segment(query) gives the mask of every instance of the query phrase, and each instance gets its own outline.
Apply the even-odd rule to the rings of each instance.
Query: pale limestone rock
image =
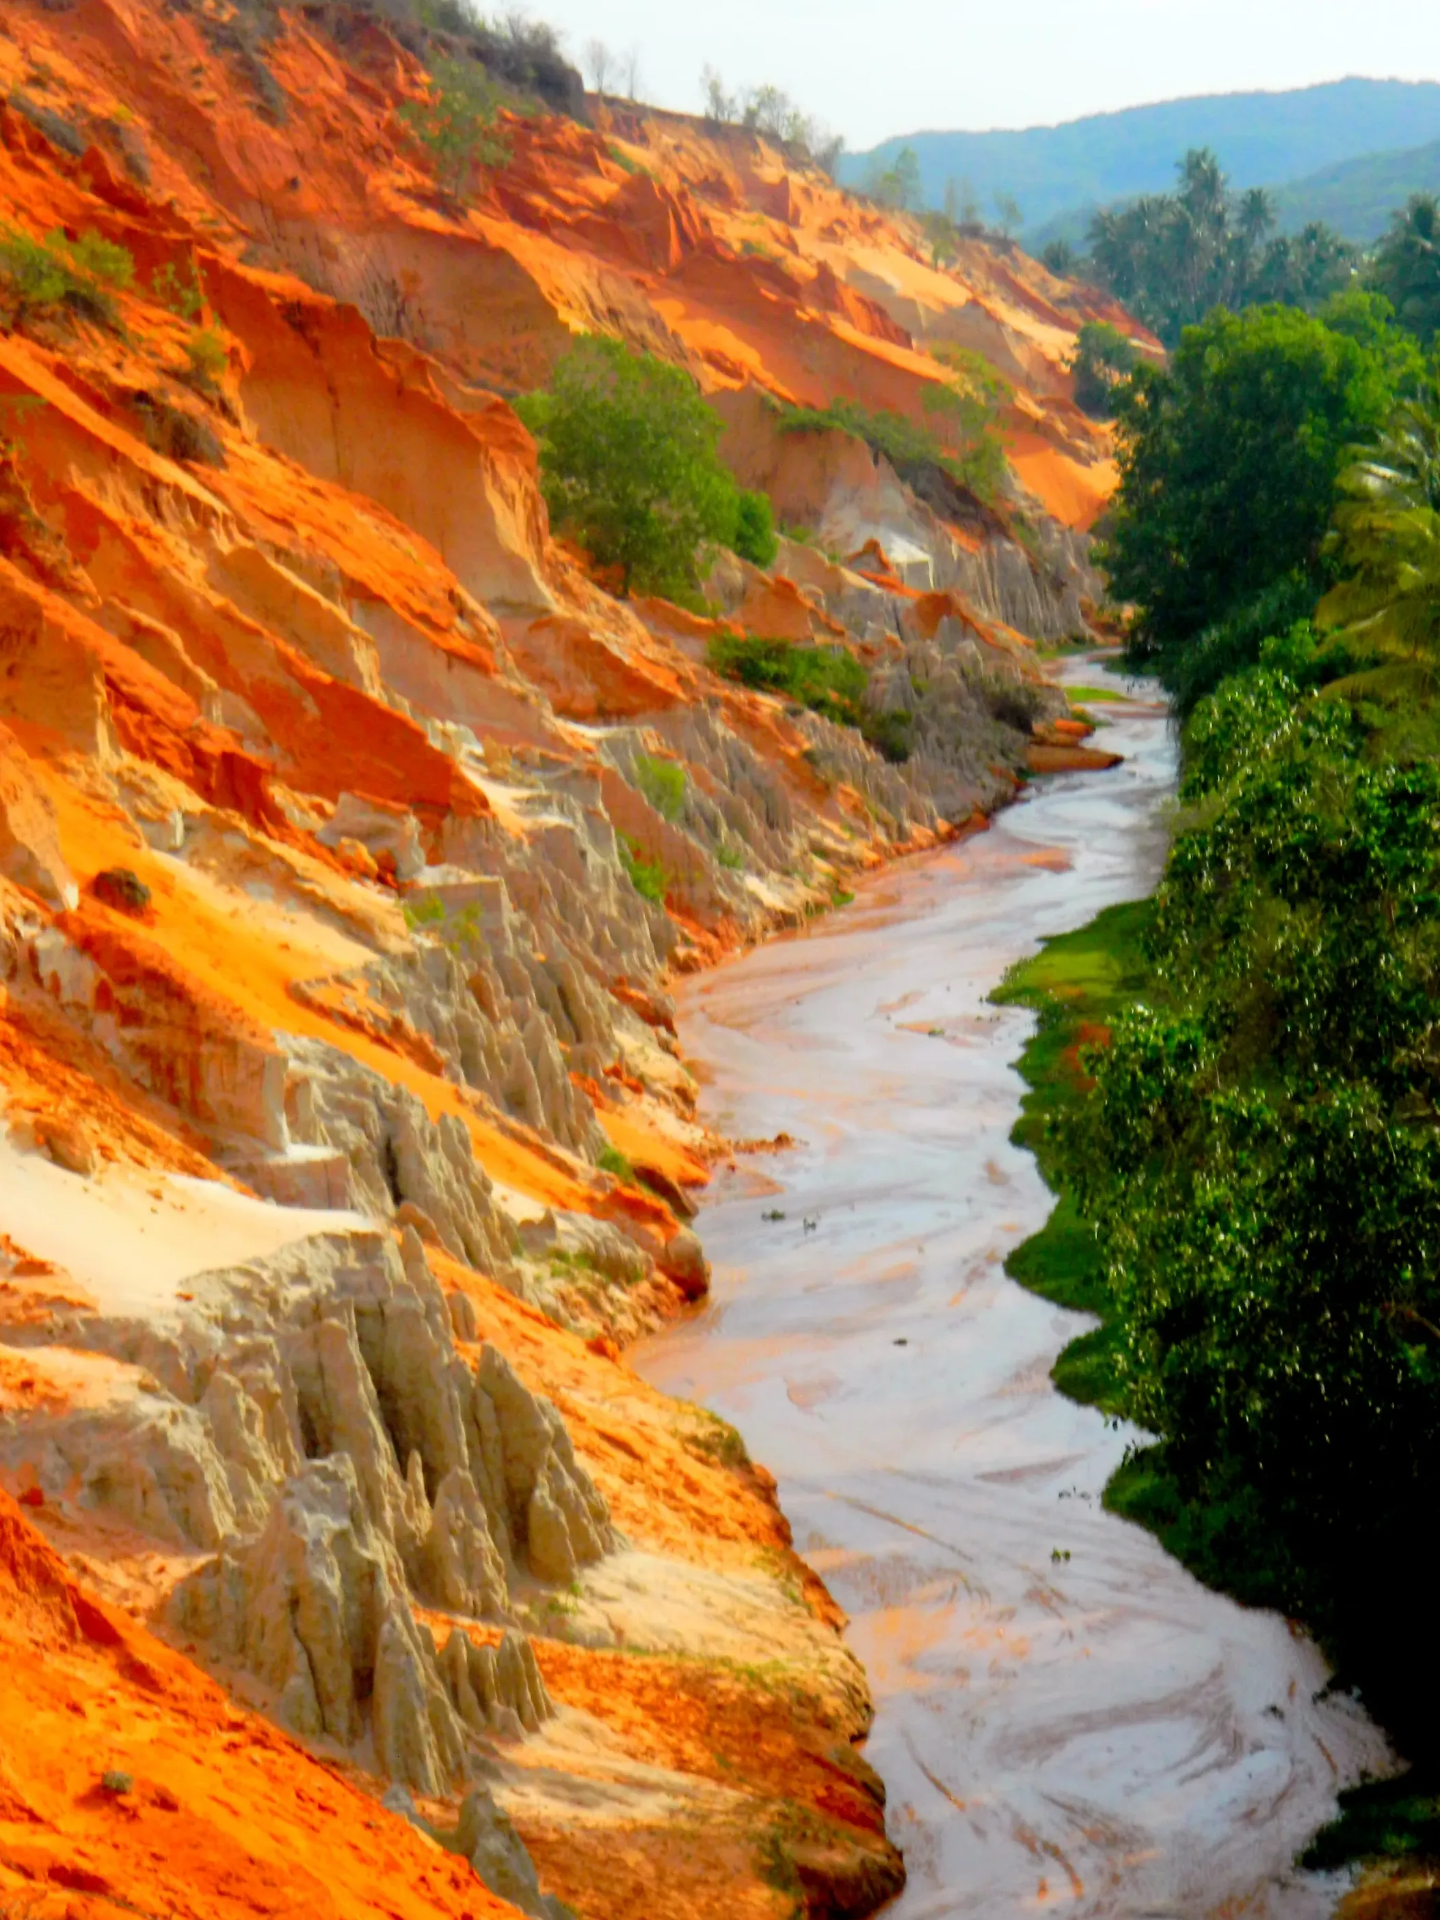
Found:
[[[510,1820],[486,1789],[476,1786],[462,1804],[458,1829],[452,1844],[467,1859],[490,1892],[511,1903],[534,1920],[559,1920],[570,1912],[557,1898],[541,1893],[537,1873],[528,1852]]]
[[[561,1418],[551,1403],[530,1393],[497,1349],[485,1346],[475,1388],[476,1402],[490,1402],[500,1442],[502,1481],[510,1538],[516,1549],[524,1546],[532,1570],[542,1579],[568,1583],[581,1566],[599,1559],[613,1545],[614,1537],[604,1499],[575,1455]]]
[[[494,1544],[488,1516],[468,1469],[456,1466],[440,1482],[421,1558],[421,1591],[434,1605],[480,1618],[504,1617],[509,1601],[505,1567]]]

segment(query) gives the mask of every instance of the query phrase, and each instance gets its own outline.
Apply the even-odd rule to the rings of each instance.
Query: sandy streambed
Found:
[[[771,945],[686,987],[681,1032],[709,1078],[704,1117],[733,1136],[791,1133],[804,1145],[721,1178],[699,1224],[717,1271],[712,1305],[633,1356],[651,1382],[722,1412],[775,1473],[799,1545],[852,1616],[851,1642],[868,1669],[879,1712],[867,1755],[889,1786],[889,1825],[911,1873],[892,1920],[1019,1914],[1050,1905],[1083,1916],[1325,1916],[1341,1889],[1292,1871],[1292,1855],[1332,1811],[1337,1789],[1386,1757],[1383,1739],[1348,1699],[1318,1697],[1328,1675],[1317,1651],[1276,1616],[1248,1612],[1198,1586],[1147,1534],[1101,1511],[1099,1496],[1130,1435],[1056,1395],[1047,1377],[1056,1352],[1085,1323],[1023,1292],[1001,1270],[1006,1252],[1042,1222],[1051,1203],[1030,1157],[1008,1144],[1022,1087],[1012,1068],[1031,1016],[987,1005],[989,989],[1042,935],[1079,926],[1105,905],[1149,892],[1164,856],[1163,807],[1174,786],[1174,748],[1161,710],[1141,702],[1103,708],[1122,768],[1047,780],[981,837],[877,879],[850,909],[811,935]],[[1093,687],[1103,670],[1083,661],[1070,677]]]

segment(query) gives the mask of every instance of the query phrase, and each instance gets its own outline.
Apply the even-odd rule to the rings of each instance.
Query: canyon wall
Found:
[[[942,265],[914,223],[856,203],[802,161],[748,134],[595,101],[505,115],[509,158],[466,200],[440,189],[402,118],[443,38],[372,7],[241,8],[135,0],[19,0],[0,28],[0,1009],[0,1689],[0,1896],[69,1899],[64,1912],[248,1913],[255,1888],[327,1914],[576,1913],[867,1914],[901,1882],[878,1783],[858,1754],[870,1703],[832,1602],[792,1550],[771,1480],[720,1422],[646,1390],[621,1351],[706,1292],[694,1197],[723,1144],[701,1130],[667,981],[842,900],[854,874],[982,823],[1032,769],[1086,754],[1036,648],[1086,633],[1099,594],[1084,539],[1114,480],[1106,432],[1074,407],[1066,363],[1084,319],[1123,318],[1003,244],[974,238]],[[704,611],[611,597],[549,529],[532,441],[508,404],[592,330],[686,366],[725,420],[724,455],[791,531],[771,569],[716,556]],[[1001,497],[909,481],[849,433],[785,430],[784,408],[846,399],[919,418],[951,344],[979,351],[1011,383]],[[875,712],[907,715],[909,757],[888,761],[857,731],[713,673],[712,642],[741,635],[847,647],[866,667]]]

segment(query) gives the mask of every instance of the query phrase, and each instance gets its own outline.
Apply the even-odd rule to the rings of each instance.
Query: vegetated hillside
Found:
[[[969,182],[987,216],[996,194],[1012,194],[1022,208],[1027,244],[1038,247],[1053,237],[1079,239],[1094,208],[1169,187],[1176,155],[1205,146],[1223,155],[1227,168],[1243,186],[1274,186],[1353,158],[1440,139],[1440,83],[1353,78],[1288,92],[1205,96],[1091,116],[1058,126],[994,132],[928,131],[898,136],[866,154],[846,156],[841,177],[858,184],[874,161],[887,166],[905,145],[915,149],[927,204],[941,205],[948,180]],[[1050,227],[1059,215],[1078,216],[1078,233]]]
[[[1440,141],[1415,148],[1375,153],[1339,164],[1276,188],[1273,195],[1277,224],[1281,231],[1294,234],[1311,222],[1322,221],[1354,243],[1367,245],[1383,235],[1394,213],[1416,193],[1440,193]]]
[[[225,1916],[283,1896],[320,1914],[485,1912],[484,1884],[532,1916],[866,1914],[900,1883],[878,1783],[855,1753],[871,1705],[828,1595],[792,1552],[770,1479],[719,1421],[646,1390],[618,1356],[708,1286],[691,1197],[726,1146],[701,1130],[667,986],[672,975],[832,906],[856,872],[979,823],[1033,769],[1088,761],[1035,647],[1085,631],[1096,589],[1082,532],[1109,496],[1111,431],[1074,407],[1067,364],[1082,322],[1125,317],[1009,249],[964,242],[948,268],[916,226],[856,207],[820,175],[754,138],[589,103],[594,127],[517,100],[498,114],[476,61],[581,108],[543,39],[492,39],[335,3],[288,15],[115,0],[36,1],[0,19],[0,1484],[0,1611],[8,1703],[0,1718],[0,1901]],[[721,454],[794,536],[718,555],[685,605],[613,597],[585,554],[552,536],[534,442],[505,398],[551,383],[586,330],[688,370],[725,417]]]

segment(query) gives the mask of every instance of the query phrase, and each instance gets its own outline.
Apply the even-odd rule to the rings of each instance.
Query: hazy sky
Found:
[[[861,150],[892,134],[926,129],[1020,127],[1184,95],[1299,86],[1350,75],[1440,80],[1440,10],[1428,0],[1177,0],[908,0],[901,7],[874,0],[582,0],[533,0],[527,11],[563,31],[568,52],[579,64],[592,37],[618,50],[639,46],[643,95],[655,103],[693,112],[699,105],[699,73],[708,60],[732,87],[771,81]]]

